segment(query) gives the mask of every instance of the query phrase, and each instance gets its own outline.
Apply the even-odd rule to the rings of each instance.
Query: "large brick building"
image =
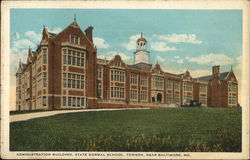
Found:
[[[233,107],[237,106],[238,98],[238,87],[237,80],[232,70],[228,72],[220,73],[219,66],[212,66],[212,75],[198,78],[192,78],[188,70],[182,74],[176,74],[164,72],[161,68],[159,64],[151,65],[149,61],[149,53],[147,50],[147,40],[142,36],[136,41],[137,48],[134,54],[134,65],[126,65],[118,54],[112,60],[100,59],[97,58],[97,50],[93,42],[93,38],[92,33],[93,27],[89,27],[83,32],[75,21],[61,32],[57,34],[51,33],[44,27],[41,41],[37,49],[33,51],[29,47],[27,61],[25,64],[20,61],[19,68],[16,74],[16,102],[17,110],[55,109],[74,108],[92,108],[115,107],[143,107],[178,106],[188,104],[193,100],[200,102],[205,106],[218,107]]]

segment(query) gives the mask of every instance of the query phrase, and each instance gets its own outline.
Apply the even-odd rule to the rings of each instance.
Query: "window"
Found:
[[[206,101],[207,97],[205,96],[201,96],[199,97],[199,101],[202,105],[206,105],[208,103]]]
[[[76,36],[72,36],[71,34],[70,39],[70,43],[76,44],[80,44],[80,38]]]
[[[124,90],[124,88],[116,87],[111,87],[111,98],[124,98],[125,93],[124,95],[125,88]]]
[[[141,76],[141,85],[143,86],[147,86],[147,76]]]
[[[159,89],[163,89],[163,82],[164,78],[163,77],[155,76],[154,76],[152,77],[153,81],[153,88]]]
[[[68,97],[68,106],[69,106],[73,105],[71,103],[71,97]]]
[[[193,86],[191,82],[184,82],[184,91],[191,91],[191,93],[193,89],[192,88]]]
[[[207,93],[205,92],[207,92],[207,88],[206,85],[200,85],[199,88],[199,92]]]
[[[63,64],[67,64],[67,55],[63,55]]]
[[[133,99],[137,99],[137,90],[131,90],[130,98]]]
[[[82,105],[80,104],[81,100],[79,96],[77,99],[77,107],[80,107]]]
[[[174,81],[174,90],[180,90],[180,82],[178,81]]]
[[[228,102],[230,106],[237,106],[238,100],[237,94],[238,90],[238,84],[234,82],[229,82],[228,87]]]
[[[172,97],[173,99],[172,94],[167,94],[166,97],[166,102],[167,104],[171,104],[172,102]]]
[[[179,94],[175,94],[174,97],[174,103],[176,104],[180,104],[180,95]]]
[[[43,51],[43,63],[46,64],[47,62],[47,49],[45,48],[41,51]]]
[[[64,95],[63,100],[63,106],[66,106],[66,97]]]
[[[116,70],[112,69],[111,72],[111,81],[124,82],[125,82],[125,72],[120,70]]]
[[[173,87],[173,81],[171,80],[167,80],[166,85],[167,85],[166,88],[168,89],[172,89]]]
[[[147,91],[141,91],[141,99],[142,101],[146,101],[147,99]]]
[[[84,98],[81,98],[81,106],[84,106]]]
[[[115,66],[119,67],[120,65],[121,67],[121,62],[117,61],[116,60]]]
[[[101,79],[102,77],[102,68],[100,67],[98,67],[98,79]]]
[[[47,87],[47,72],[43,72],[43,87]]]
[[[46,107],[46,96],[43,96],[43,103],[42,101],[44,107],[45,105]]]
[[[99,99],[102,95],[102,85],[100,84],[98,84],[97,91],[97,95]]]
[[[67,88],[67,73],[63,73],[63,87],[66,88]]]
[[[66,88],[67,88],[67,85],[69,89],[70,88],[74,88],[81,89],[79,88],[83,89],[84,87],[84,75],[81,75],[68,73],[68,77],[67,78],[67,73],[63,73],[63,87]],[[68,81],[68,84],[67,83]]]
[[[73,106],[76,106],[76,97],[73,97],[73,104],[72,102]]]
[[[133,84],[137,84],[137,76],[138,78],[137,74],[131,73],[130,78],[130,83]]]

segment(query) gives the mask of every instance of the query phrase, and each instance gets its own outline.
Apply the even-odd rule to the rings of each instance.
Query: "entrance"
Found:
[[[162,102],[162,95],[163,94],[159,93],[157,95],[157,102]]]

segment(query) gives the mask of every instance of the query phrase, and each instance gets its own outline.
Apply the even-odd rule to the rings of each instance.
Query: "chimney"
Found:
[[[92,33],[93,27],[91,26],[89,26],[85,31],[87,37],[92,43],[93,41]]]
[[[220,73],[220,65],[217,65],[212,67],[212,71],[213,75],[219,75]]]

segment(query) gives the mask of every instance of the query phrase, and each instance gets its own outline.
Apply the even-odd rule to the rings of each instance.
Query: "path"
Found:
[[[81,110],[64,110],[48,111],[40,112],[30,113],[18,114],[14,115],[10,115],[10,122],[23,121],[32,119],[36,118],[52,116],[54,115],[68,113],[85,112],[102,111],[110,111],[123,110],[127,110],[125,109],[83,109]],[[129,109],[149,109],[147,108],[126,108]]]

